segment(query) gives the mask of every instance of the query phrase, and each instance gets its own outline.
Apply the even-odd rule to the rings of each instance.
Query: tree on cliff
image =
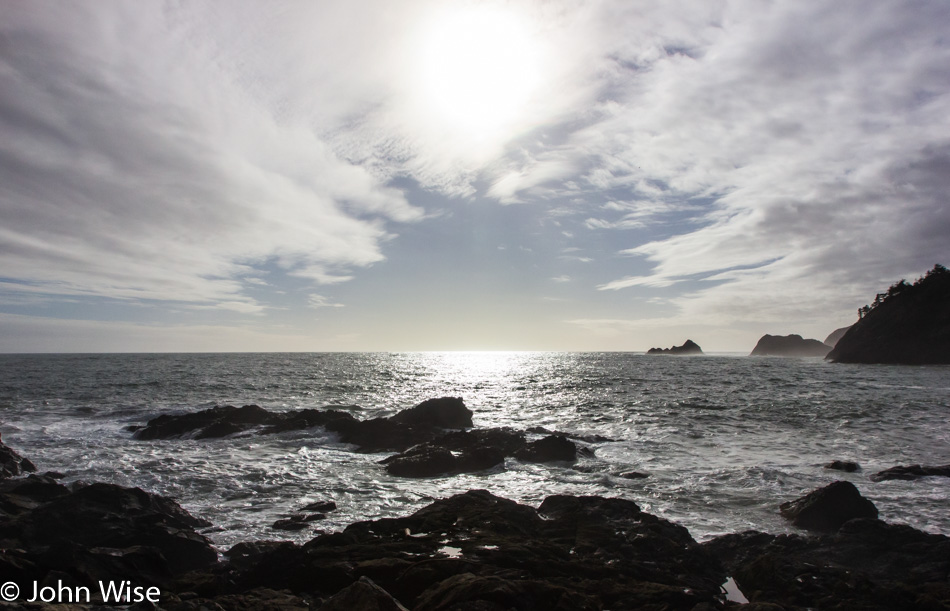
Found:
[[[938,264],[911,285],[902,280],[891,286],[886,293],[878,294],[873,304],[859,309],[859,320],[839,341],[834,349],[826,356],[829,360],[840,362],[863,363],[926,364],[950,363],[950,270]]]

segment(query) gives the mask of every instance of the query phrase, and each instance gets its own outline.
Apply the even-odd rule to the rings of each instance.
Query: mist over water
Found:
[[[216,524],[206,534],[222,548],[249,539],[310,539],[312,532],[274,531],[269,525],[315,500],[334,500],[340,508],[313,526],[330,532],[358,520],[406,514],[436,499],[476,487],[532,505],[554,493],[593,494],[631,499],[648,511],[685,525],[697,539],[750,529],[784,533],[790,529],[777,513],[778,504],[837,479],[849,479],[878,506],[883,519],[950,536],[950,477],[872,483],[868,475],[896,464],[950,464],[950,368],[841,365],[814,359],[750,358],[737,356],[667,357],[626,353],[397,353],[102,355],[0,355],[0,428],[5,442],[35,462],[40,470],[64,472],[67,481],[108,481],[175,497],[186,509]],[[463,396],[477,427],[508,426],[521,430],[537,427],[610,440],[579,443],[593,452],[573,465],[523,464],[510,458],[504,470],[423,480],[390,477],[377,462],[387,454],[358,454],[320,429],[275,435],[202,440],[133,441],[126,428],[163,413],[182,413],[219,405],[257,404],[274,411],[336,406],[362,418],[386,415],[438,396]],[[833,459],[857,460],[864,471],[848,474],[821,468]],[[637,480],[620,476],[632,470],[650,476]]]

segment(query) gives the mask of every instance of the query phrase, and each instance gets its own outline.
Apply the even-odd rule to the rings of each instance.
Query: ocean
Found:
[[[355,521],[406,515],[438,498],[477,488],[532,505],[555,493],[598,495],[633,500],[648,512],[684,525],[697,540],[752,529],[778,534],[794,530],[778,515],[778,505],[837,479],[850,480],[877,506],[883,519],[950,536],[950,477],[873,483],[868,476],[896,464],[950,465],[950,366],[836,365],[817,359],[712,355],[693,357],[648,356],[640,353],[449,352],[441,353],[387,353],[0,355],[0,431],[3,441],[45,470],[63,473],[66,481],[106,481],[174,497],[188,511],[215,524],[203,532],[222,550],[240,541],[268,539],[307,541],[314,531],[285,532],[270,526],[314,501],[333,500],[339,508],[312,526],[330,533]],[[508,426],[520,430],[542,427],[585,437],[578,444],[589,451],[574,464],[524,464],[510,458],[503,469],[442,478],[408,479],[389,476],[377,462],[388,454],[360,454],[319,428],[270,436],[242,436],[212,440],[136,441],[127,428],[164,413],[183,413],[220,405],[256,404],[275,411],[334,406],[362,418],[389,415],[432,397],[459,396],[473,412],[476,427]],[[836,459],[858,461],[863,470],[850,474],[826,469],[822,465]],[[634,479],[622,476],[632,471],[648,476]]]

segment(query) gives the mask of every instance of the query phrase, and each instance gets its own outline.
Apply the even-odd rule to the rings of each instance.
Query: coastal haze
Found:
[[[940,1],[850,2],[474,2],[222,3],[3,2],[0,26],[0,343],[1,352],[155,352],[445,350],[642,350],[694,340],[707,352],[749,352],[764,333],[820,339],[853,322],[870,297],[901,277],[911,280],[948,257],[950,170],[950,6]]]

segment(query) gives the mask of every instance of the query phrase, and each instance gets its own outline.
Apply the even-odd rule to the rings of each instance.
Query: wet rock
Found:
[[[939,476],[946,477],[950,477],[950,465],[938,466],[931,466],[911,465],[909,466],[897,466],[881,471],[870,476],[870,479],[875,482],[890,480],[915,480],[922,477]]]
[[[857,462],[849,461],[834,460],[822,466],[826,469],[833,470],[837,470],[845,472],[856,472],[861,470],[860,466]]]
[[[198,439],[208,439],[244,433],[265,435],[321,427],[327,431],[338,434],[342,442],[356,445],[362,452],[401,451],[430,439],[447,429],[472,427],[471,413],[460,398],[446,397],[428,400],[388,418],[377,418],[359,421],[346,411],[309,409],[286,412],[270,412],[254,404],[241,407],[221,406],[193,413],[157,416],[132,434],[135,439],[146,440],[191,437]]]
[[[302,530],[309,527],[308,522],[303,515],[282,519],[275,521],[271,526],[271,528],[279,530],[296,531]]]
[[[945,581],[950,567],[950,539],[941,535],[928,534],[903,525],[893,525],[871,519],[855,519],[846,523],[833,535],[809,536],[763,534],[754,531],[723,536],[704,543],[703,547],[723,564],[747,598],[755,604],[775,604],[787,608],[887,610],[920,609],[944,609],[950,607],[950,589]]]
[[[23,478],[0,480],[0,516],[9,518],[23,513],[58,497],[70,494],[70,489],[47,475],[33,475]]]
[[[7,546],[23,550],[38,572],[44,574],[52,570],[68,573],[88,585],[102,579],[127,579],[150,585],[161,585],[174,576],[188,571],[210,567],[217,563],[217,554],[209,541],[193,529],[211,525],[189,514],[171,500],[133,488],[125,488],[109,484],[92,484],[72,492],[53,481],[28,481],[18,488],[0,493],[0,497],[15,495],[26,496],[30,501],[18,504],[20,511],[0,524],[0,538]]]
[[[558,430],[551,430],[541,426],[535,426],[527,428],[525,432],[544,435],[558,435],[588,443],[592,443],[615,442],[619,440],[611,438],[596,434],[581,434],[574,432],[566,432]]]
[[[17,452],[0,441],[0,478],[4,478],[15,477],[27,473],[35,472],[37,470],[35,465],[28,459],[20,456]]]
[[[253,567],[262,558],[271,553],[298,549],[294,543],[287,541],[254,541],[252,542],[242,542],[235,545],[225,552],[224,555],[228,560],[231,566],[241,570]]]
[[[364,576],[325,601],[319,611],[350,611],[354,610],[377,611],[408,611],[401,603],[367,577]]]
[[[162,415],[150,420],[146,426],[134,432],[134,438],[144,440],[173,438],[193,434],[198,438],[204,439],[223,436],[246,430],[254,426],[267,424],[272,414],[257,405],[246,405],[240,408],[232,406],[219,406],[194,413],[175,415]]]
[[[414,407],[402,411],[389,418],[390,422],[397,424],[436,427],[446,429],[455,429],[470,428],[474,426],[472,419],[473,412],[466,407],[461,397],[443,397],[441,398],[427,400]]]
[[[481,471],[493,468],[504,463],[505,456],[495,448],[472,448],[456,453],[442,447],[423,445],[382,461],[388,473],[395,476],[417,478],[448,476]]]
[[[717,562],[693,541],[686,529],[645,513],[634,502],[596,497],[551,496],[537,509],[500,498],[485,491],[472,491],[435,502],[406,517],[354,523],[341,532],[317,537],[301,547],[284,547],[256,556],[253,567],[232,570],[227,579],[239,589],[261,587],[284,588],[317,596],[331,595],[365,575],[409,608],[450,609],[527,609],[650,608],[689,609],[703,601],[716,605],[724,575]]]
[[[834,532],[847,521],[858,518],[877,518],[878,510],[871,501],[863,497],[854,485],[845,481],[837,481],[825,487],[816,490],[798,499],[781,504],[780,509],[782,515],[796,526],[808,530]]]
[[[417,611],[437,611],[445,609],[505,610],[509,609],[596,610],[600,608],[595,598],[577,593],[560,586],[542,580],[524,579],[508,579],[496,576],[481,576],[468,573],[463,573],[444,580],[424,592],[414,608]]]
[[[650,475],[646,473],[634,471],[630,471],[626,472],[618,473],[618,477],[634,480],[639,479],[645,479],[650,477]]]
[[[239,594],[220,595],[212,598],[189,597],[185,600],[170,604],[163,599],[161,608],[171,611],[308,611],[317,608],[322,608],[311,597],[294,595],[285,591],[277,591],[267,588],[258,588]]]
[[[337,504],[333,501],[316,501],[318,502],[311,503],[301,508],[301,511],[305,511],[325,513],[337,510]]]
[[[565,437],[560,435],[550,435],[539,440],[531,442],[515,453],[515,457],[522,461],[540,463],[562,461],[575,462],[577,455],[576,445]]]
[[[391,475],[403,477],[437,477],[482,471],[502,466],[507,456],[530,462],[575,461],[577,452],[575,444],[562,436],[554,435],[529,443],[523,434],[506,428],[486,429],[445,433],[427,442],[381,461]]]

